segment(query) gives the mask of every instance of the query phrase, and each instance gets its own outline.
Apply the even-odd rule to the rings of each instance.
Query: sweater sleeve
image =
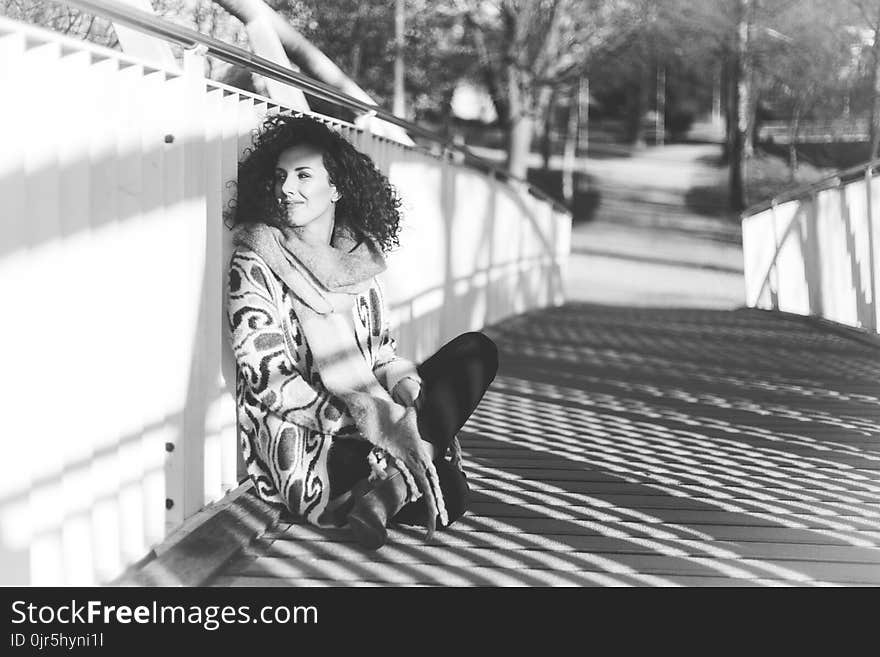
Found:
[[[373,372],[379,382],[390,394],[398,382],[405,378],[410,378],[421,386],[422,381],[413,362],[396,354],[397,342],[391,335],[386,304],[383,291],[377,279],[373,288],[376,292],[374,312],[380,319],[381,328],[379,342]]]
[[[354,424],[343,403],[321,387],[317,388],[308,383],[296,366],[294,337],[283,323],[280,287],[274,283],[271,272],[262,260],[250,251],[236,250],[229,267],[227,312],[233,352],[239,371],[239,378],[246,382],[247,392],[257,404],[286,421],[325,434],[337,434]],[[291,317],[291,327],[295,333],[298,328],[295,318]]]

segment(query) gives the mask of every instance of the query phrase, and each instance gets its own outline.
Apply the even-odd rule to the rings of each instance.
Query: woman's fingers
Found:
[[[423,494],[427,508],[427,534],[426,539],[430,541],[433,536],[436,526],[437,507],[434,492],[425,470],[419,472],[417,479],[418,484]]]
[[[436,519],[438,514],[437,501],[434,493],[435,489],[431,484],[431,481],[438,482],[438,486],[437,490],[439,490],[439,477],[433,464],[428,460],[428,468],[426,472],[428,483],[431,492],[430,496],[426,498],[426,502],[428,514],[428,519],[426,540],[430,541],[433,537],[436,527]]]
[[[431,540],[436,528],[436,519],[438,512],[437,503],[430,477],[432,474],[435,481],[439,481],[434,464],[419,453],[409,455],[405,461],[408,468],[412,474],[420,491],[421,491],[427,507],[427,540]]]

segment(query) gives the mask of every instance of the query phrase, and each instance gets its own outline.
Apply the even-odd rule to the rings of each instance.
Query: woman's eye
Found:
[[[311,177],[311,175],[309,173],[305,172],[300,172],[299,177],[301,179],[306,179]]]
[[[275,174],[275,178],[276,182],[278,182],[283,183],[286,179],[286,173],[281,171],[277,171]]]

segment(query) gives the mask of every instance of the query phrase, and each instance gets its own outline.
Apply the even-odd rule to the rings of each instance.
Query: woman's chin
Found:
[[[301,228],[308,224],[309,220],[301,217],[293,216],[288,214],[285,220],[285,224],[289,227],[294,228]]]

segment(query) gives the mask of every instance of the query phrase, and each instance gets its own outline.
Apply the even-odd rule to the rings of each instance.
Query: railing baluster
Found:
[[[774,248],[774,255],[767,283],[770,294],[772,310],[779,310],[779,287],[778,260],[780,249],[780,240],[777,216],[777,204],[775,200],[771,202],[771,216],[773,232]]]
[[[156,544],[166,535],[166,515],[165,502],[167,495],[166,463],[174,455],[166,451],[166,445],[174,446],[179,436],[179,421],[168,411],[175,409],[176,395],[173,384],[167,374],[164,361],[146,350],[140,362],[141,371],[136,388],[142,396],[140,403],[148,425],[144,429],[141,441],[142,449],[142,483],[144,494],[144,540],[148,546]],[[166,164],[166,150],[172,146],[164,142],[169,133],[163,110],[168,100],[168,84],[165,71],[148,71],[142,79],[141,108],[139,117],[142,146],[142,197],[144,212],[139,234],[143,237],[140,246],[149,262],[159,249],[163,235],[151,229],[157,222],[175,220],[166,214],[164,173]],[[149,281],[141,287],[139,302],[146,308],[152,307],[162,295],[164,276],[149,276]],[[146,331],[154,341],[164,344],[168,334],[155,325],[150,325]],[[158,326],[165,327],[168,322],[161,322]]]
[[[142,217],[144,209],[142,137],[139,116],[142,107],[143,69],[139,64],[121,68],[114,76],[116,112],[112,115],[112,128],[115,132],[115,158],[117,181],[115,211],[113,229],[120,244],[133,240],[144,226]],[[117,413],[128,418],[129,431],[116,437],[118,489],[117,510],[121,543],[121,565],[137,560],[149,546],[144,540],[144,511],[142,481],[146,461],[141,452],[143,431],[149,420],[142,400],[152,392],[143,377],[119,394]],[[134,273],[150,266],[150,252],[129,253],[128,249],[118,248],[114,259],[119,270],[127,273],[119,275],[115,309],[121,318],[139,316],[148,283]],[[141,345],[151,337],[143,322],[139,322],[129,328],[127,339]],[[146,358],[141,348],[124,359],[139,372],[144,372]]]
[[[221,354],[221,375],[224,388],[223,401],[229,407],[224,415],[224,422],[230,425],[221,427],[221,485],[225,492],[235,487],[238,481],[238,465],[239,454],[236,423],[237,415],[235,400],[236,370],[229,343],[225,305],[218,308],[217,320],[220,324]],[[239,112],[244,100],[239,94],[224,91],[222,103],[222,138],[221,169],[221,215],[208,220],[224,222],[235,192],[231,183],[236,180],[239,156]],[[221,232],[219,284],[221,292],[220,301],[225,304],[227,268],[232,251],[232,233],[224,228]]]

